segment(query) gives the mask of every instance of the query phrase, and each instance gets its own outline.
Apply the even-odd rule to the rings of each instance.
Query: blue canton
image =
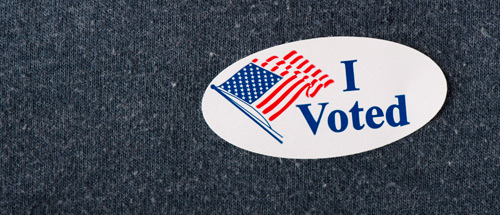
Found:
[[[219,86],[219,87],[250,104],[257,100],[270,89],[278,82],[283,78],[263,68],[252,63],[250,63],[244,67],[229,79],[225,82]]]

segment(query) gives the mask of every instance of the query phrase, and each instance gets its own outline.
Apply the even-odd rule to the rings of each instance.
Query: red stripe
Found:
[[[297,61],[303,58],[302,54],[301,56],[296,57],[293,61],[290,62],[291,65],[295,64]]]
[[[312,76],[315,77],[320,73],[323,72],[319,69],[313,73]]]
[[[319,91],[323,85],[324,84],[319,84],[317,88],[313,91],[314,92],[310,94],[311,98],[315,96]]]
[[[306,60],[300,64],[297,68],[298,69],[300,69],[310,61]]]
[[[278,63],[275,64],[279,66],[285,63],[285,61],[281,60],[283,61],[279,61]]]
[[[308,85],[305,85],[292,97],[284,107],[270,117],[269,120],[272,121],[275,119],[285,111],[295,100],[299,97],[303,90],[305,90]]]
[[[271,70],[272,72],[276,71],[279,67],[277,66],[273,67]]]
[[[257,59],[253,59],[252,62],[255,63],[259,60],[256,58]]]
[[[325,88],[329,86],[331,84],[335,82],[331,79],[327,81],[324,86]]]
[[[284,76],[290,72],[287,71],[285,71],[281,73],[280,76]]]
[[[289,78],[275,90],[265,99],[255,107],[260,108],[266,104],[282,89],[289,83],[294,80],[298,76],[292,76]]]
[[[304,82],[304,79],[302,79],[298,81],[293,85],[283,94],[273,103],[271,105],[264,109],[263,113],[266,114],[272,110],[283,100],[300,84]]]
[[[321,81],[325,78],[327,78],[329,76],[326,74],[319,78],[320,82]]]
[[[319,80],[315,79],[309,84],[311,84],[309,88],[307,89],[306,94],[307,97],[310,97],[309,91],[313,88],[318,81]]]
[[[289,64],[286,68],[286,70],[288,70],[293,66],[290,65]]]
[[[264,67],[269,64],[266,62],[265,62],[260,65],[263,67]]]
[[[284,60],[287,60],[292,56],[297,53],[294,49],[293,51],[292,51],[284,57]]]
[[[315,79],[311,82],[311,86],[312,88],[315,84],[316,83],[319,81],[316,79]]]
[[[310,65],[304,72],[305,73],[307,73],[315,67],[314,65]],[[313,76],[314,78],[314,73]]]
[[[273,56],[269,58],[265,61],[268,62],[269,62],[279,57],[276,56]]]

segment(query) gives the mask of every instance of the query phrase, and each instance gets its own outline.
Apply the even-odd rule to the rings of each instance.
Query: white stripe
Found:
[[[267,104],[263,106],[260,110],[263,111],[270,106],[276,101],[294,85],[298,82],[300,82],[304,76],[303,74],[298,74],[296,78],[289,83],[282,89],[281,89],[279,93],[274,96]],[[285,97],[272,111],[265,115],[268,115],[281,109],[296,93],[303,85],[307,84],[307,82],[304,82],[300,84]],[[291,75],[286,78],[288,78],[294,75]]]
[[[280,102],[275,108],[266,114],[265,113],[265,117],[269,117],[281,110],[300,90],[303,86],[307,84],[308,83],[301,83],[289,94],[285,97],[285,99]],[[303,91],[299,97],[304,96],[304,92],[306,91]],[[293,103],[291,106],[289,106],[287,110],[293,107]],[[284,113],[283,111],[282,115]]]

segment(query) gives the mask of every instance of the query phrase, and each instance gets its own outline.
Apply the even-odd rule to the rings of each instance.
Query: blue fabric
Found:
[[[387,1],[291,1],[166,1],[160,2],[110,1],[44,1],[37,3],[18,1],[1,1],[0,8],[0,214],[368,214],[500,214],[500,5],[499,1]],[[345,157],[316,160],[297,160],[273,158],[248,152],[226,142],[213,133],[204,121],[201,111],[201,98],[210,81],[222,70],[247,55],[282,43],[325,36],[359,36],[385,39],[412,47],[431,57],[442,69],[448,81],[448,96],[443,108],[431,122],[408,137],[376,150]]]

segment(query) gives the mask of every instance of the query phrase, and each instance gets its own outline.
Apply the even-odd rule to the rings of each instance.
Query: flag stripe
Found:
[[[305,85],[286,103],[286,105],[277,112],[270,117],[269,120],[272,121],[280,115],[296,100],[300,95],[308,86],[309,85]]]
[[[324,86],[325,88],[329,86],[331,84],[335,82],[331,79],[327,81]]]
[[[305,71],[304,69],[304,73],[307,73],[311,71],[309,70],[312,70],[315,66],[314,65],[310,65]],[[314,78],[314,73],[313,76]]]
[[[309,97],[310,97],[310,93],[309,92],[315,85],[318,81],[319,80],[314,79],[310,84],[310,85],[306,91],[306,96]]]
[[[300,64],[299,65],[297,68],[298,69],[300,69],[309,62],[307,59]]]
[[[319,80],[315,79],[311,82],[311,87],[313,87],[318,81]]]
[[[282,89],[289,83],[294,80],[294,79],[298,77],[294,75],[295,76],[293,76],[289,78],[283,83],[275,90],[260,103],[255,107],[260,108],[266,104]]]
[[[294,50],[292,51],[283,58],[285,60],[287,60],[292,56],[298,52]]]
[[[266,61],[267,62],[269,62],[279,57],[275,56],[271,56],[273,57],[269,57]]]
[[[271,105],[264,109],[263,113],[266,114],[270,111],[274,109],[281,101],[285,99],[287,95],[291,93],[297,86],[303,82],[304,82],[304,78],[298,81],[293,85],[283,94],[273,103]]]
[[[303,58],[303,56],[301,55],[297,57],[289,63],[292,65],[296,63],[296,62]]]
[[[318,79],[321,81],[329,76],[326,74],[322,76]]]
[[[313,73],[312,76],[315,77],[322,72],[321,69],[319,69]]]
[[[313,93],[310,94],[310,97],[314,97],[319,91],[323,85],[324,84],[319,84],[315,90],[314,89]]]
[[[273,57],[270,57],[266,60],[267,61],[261,64],[262,67],[266,67],[269,63],[271,61],[279,57],[275,56],[271,56]]]

